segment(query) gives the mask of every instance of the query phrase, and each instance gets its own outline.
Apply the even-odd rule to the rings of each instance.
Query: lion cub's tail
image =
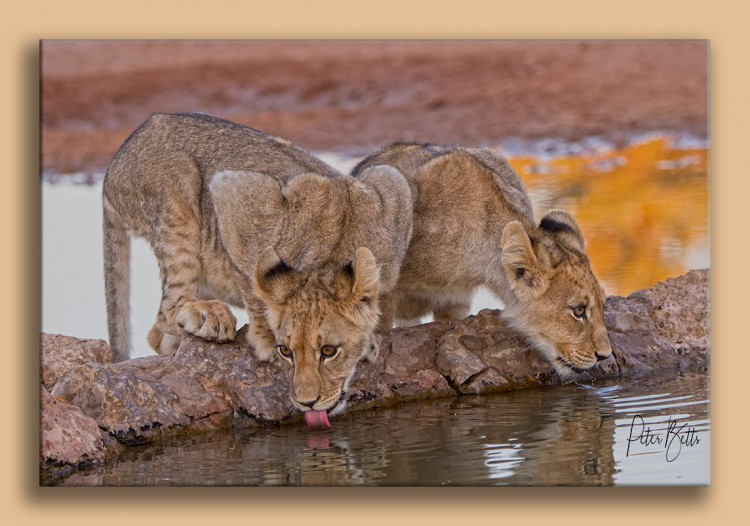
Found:
[[[114,361],[118,362],[129,359],[130,353],[130,238],[117,212],[105,197],[103,201],[103,235],[105,292],[107,311],[109,341]]]

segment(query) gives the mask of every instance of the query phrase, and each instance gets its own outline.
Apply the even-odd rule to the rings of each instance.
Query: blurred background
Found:
[[[489,146],[509,138],[578,140],[595,135],[626,141],[634,132],[679,131],[706,138],[708,41],[42,41],[42,136],[44,173],[103,170],[122,141],[153,112],[203,111],[285,137],[308,149],[366,154],[374,146],[399,139]]]
[[[709,45],[707,41],[542,41],[43,41],[41,45],[41,124],[43,219],[43,330],[85,337],[104,337],[100,182],[109,161],[128,135],[154,112],[201,111],[225,118],[289,139],[345,172],[376,147],[398,140],[488,146],[507,156],[529,189],[537,218],[550,208],[564,208],[577,218],[586,237],[594,270],[609,294],[626,295],[691,269],[710,266],[708,223],[708,98]],[[135,323],[150,326],[158,308],[159,282],[148,246],[134,244],[133,298]],[[480,295],[474,308],[499,306],[491,297]],[[146,338],[135,330],[135,344]]]

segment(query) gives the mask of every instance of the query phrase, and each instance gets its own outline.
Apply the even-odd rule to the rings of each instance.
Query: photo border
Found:
[[[733,216],[748,185],[739,157],[745,150],[748,78],[742,51],[747,48],[745,17],[729,2],[702,3],[634,1],[618,6],[594,1],[538,2],[510,7],[490,2],[460,2],[460,13],[456,3],[417,2],[410,4],[385,0],[367,9],[350,2],[304,3],[297,0],[277,5],[243,5],[223,0],[210,3],[210,13],[177,2],[131,1],[124,10],[94,1],[71,0],[63,3],[29,0],[7,17],[0,54],[3,114],[0,164],[10,189],[1,196],[3,239],[7,243],[1,269],[3,298],[0,314],[6,342],[2,386],[4,412],[2,498],[8,514],[23,523],[88,524],[127,524],[177,520],[186,525],[233,519],[238,521],[299,520],[312,524],[355,520],[360,524],[424,521],[443,523],[482,519],[491,524],[501,521],[609,524],[655,523],[667,520],[688,524],[704,524],[709,517],[733,516],[743,502],[741,472],[728,467],[744,468],[738,442],[747,426],[735,385],[743,385],[743,350],[728,350],[729,343],[737,341],[745,308],[739,303],[748,285],[738,283],[744,252],[729,255],[729,242],[741,240],[742,218]],[[711,39],[709,212],[712,252],[712,376],[722,381],[712,383],[712,488],[451,488],[95,488],[63,489],[38,487],[38,416],[39,236],[38,40],[44,38],[304,38],[684,38]],[[729,185],[730,169],[737,172]],[[732,362],[721,355],[732,352]]]

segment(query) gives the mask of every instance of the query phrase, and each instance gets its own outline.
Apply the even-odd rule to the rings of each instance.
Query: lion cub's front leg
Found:
[[[265,308],[260,300],[251,293],[243,291],[243,298],[248,316],[250,326],[247,335],[248,344],[253,347],[256,357],[261,361],[273,362],[277,359],[276,346],[276,340],[271,328],[266,318]]]
[[[363,358],[370,363],[376,363],[378,359],[383,338],[387,336],[393,327],[396,308],[396,302],[394,293],[382,294],[379,299],[379,307],[381,312],[377,329],[372,335],[365,345],[365,350]]]
[[[228,307],[219,301],[208,301],[196,300],[185,304],[177,312],[175,319],[177,326],[182,332],[197,336],[207,341],[214,341],[223,343],[234,340],[236,333],[236,318]],[[166,321],[163,312],[160,312],[155,323],[148,333],[147,340],[152,349],[160,355],[175,355],[181,339]]]
[[[205,340],[222,343],[234,340],[236,335],[236,319],[227,305],[219,301],[198,299],[198,287],[201,271],[200,254],[200,228],[190,208],[174,205],[164,217],[168,218],[158,230],[160,235],[152,244],[160,269],[162,281],[162,299],[156,324],[149,334],[149,343],[158,352],[164,352],[164,347],[174,347],[174,337],[168,342],[164,342],[165,335],[173,335],[192,334]]]
[[[213,300],[198,300],[186,301],[180,305],[172,304],[167,300],[162,302],[162,306],[157,321],[148,334],[148,341],[151,347],[159,354],[170,355],[175,353],[179,344],[179,334],[190,334],[212,342],[224,343],[235,340],[237,319],[226,304]],[[170,321],[167,317],[166,312],[173,313]],[[166,291],[169,296],[171,291]]]
[[[192,334],[208,341],[214,341],[222,343],[234,340],[236,332],[236,318],[226,304],[215,300],[195,300],[186,302],[176,310],[175,320],[176,324],[187,333]]]

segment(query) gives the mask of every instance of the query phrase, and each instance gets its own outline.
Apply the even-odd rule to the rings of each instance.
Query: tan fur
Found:
[[[504,158],[487,149],[398,143],[387,147],[362,161],[351,173],[356,177],[372,166],[390,164],[403,173],[410,185],[414,210],[413,234],[396,289],[397,324],[410,323],[422,316],[433,314],[437,321],[457,320],[467,316],[474,291],[481,285],[487,286],[504,304],[503,317],[552,361],[560,373],[566,375],[572,370],[589,368],[612,352],[603,320],[604,293],[591,270],[580,228],[569,214],[559,210],[548,212],[539,224],[535,223],[529,197],[520,179]],[[574,318],[573,309],[581,305],[586,306],[584,319]]]
[[[405,178],[393,167],[372,167],[356,179],[341,174],[291,143],[236,124],[200,114],[154,115],[122,145],[109,167],[103,184],[105,273],[110,341],[117,361],[129,356],[128,257],[129,234],[144,237],[153,249],[160,266],[163,293],[155,324],[147,340],[158,353],[174,353],[181,334],[192,334],[210,341],[226,342],[235,339],[236,319],[226,305],[244,306],[250,319],[249,342],[260,360],[274,360],[280,344],[294,351],[292,398],[300,409],[310,409],[300,402],[314,402],[313,409],[342,410],[339,398],[360,357],[377,351],[374,330],[391,328],[394,308],[389,292],[395,287],[411,231],[411,198]],[[320,360],[320,348],[326,345],[339,346],[336,357]]]

